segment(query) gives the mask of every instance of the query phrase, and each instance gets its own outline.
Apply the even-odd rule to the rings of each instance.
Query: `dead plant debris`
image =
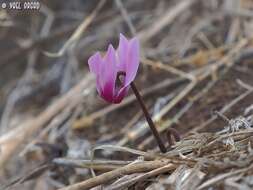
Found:
[[[175,190],[228,189],[248,190],[253,189],[253,63],[253,2],[249,0],[168,0],[128,0],[64,1],[34,0],[40,4],[39,10],[13,10],[9,8],[9,1],[3,0],[0,10],[0,177],[0,189],[17,189],[21,190],[40,189],[80,190],[89,189],[121,190],[130,189],[162,190],[167,189]],[[137,36],[141,43],[141,64],[135,81],[157,128],[164,141],[167,129],[177,129],[181,135],[181,140],[177,142],[178,138],[172,135],[169,140],[172,145],[165,154],[160,153],[132,92],[119,104],[108,105],[97,96],[94,77],[88,73],[87,60],[97,50],[104,51],[110,42],[115,46],[120,32],[129,38]]]

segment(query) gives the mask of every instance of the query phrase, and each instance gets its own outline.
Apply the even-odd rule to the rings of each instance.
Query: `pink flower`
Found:
[[[106,54],[103,58],[99,52],[96,53],[89,58],[88,62],[90,71],[96,75],[96,82],[97,90],[100,96],[105,100],[111,103],[120,103],[127,94],[130,84],[134,79],[137,73],[138,68],[139,64],[139,41],[135,38],[130,39],[132,40],[127,40],[121,33],[120,36],[119,46],[116,51],[110,43]]]

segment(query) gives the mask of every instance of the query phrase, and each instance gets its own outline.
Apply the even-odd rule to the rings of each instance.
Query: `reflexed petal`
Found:
[[[134,38],[130,40],[129,44],[128,55],[128,59],[126,75],[126,81],[125,85],[129,85],[134,79],[137,73],[137,72],[139,65],[139,43],[137,38]]]
[[[128,55],[127,51],[128,53],[128,41],[123,34],[120,34],[120,38],[118,50],[118,54],[119,62],[118,66],[120,71],[126,71],[126,67],[128,58],[127,53]]]
[[[103,60],[103,63],[101,69],[101,73],[100,73],[103,92],[104,95],[107,101],[113,99],[114,95],[115,88],[115,84],[117,72],[116,67],[116,53],[114,48],[113,48],[111,44],[108,48],[108,50]]]
[[[88,59],[88,63],[90,71],[95,74],[98,75],[100,73],[100,69],[102,62],[102,58],[100,54],[100,53],[97,52],[97,53],[92,56]]]

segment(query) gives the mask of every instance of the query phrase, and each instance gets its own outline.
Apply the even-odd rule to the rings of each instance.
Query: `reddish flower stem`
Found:
[[[147,109],[140,94],[139,93],[134,83],[132,81],[130,85],[140,105],[142,109],[146,119],[153,134],[162,153],[166,153],[167,151],[165,146],[155,126]]]
[[[174,143],[173,144],[172,136],[173,136],[176,142],[180,141],[180,135],[178,131],[176,129],[172,128],[168,128],[167,131],[167,137],[169,145],[169,148],[171,148],[171,147]]]

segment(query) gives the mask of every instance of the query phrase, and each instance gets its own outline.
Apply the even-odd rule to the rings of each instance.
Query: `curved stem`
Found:
[[[138,91],[134,83],[132,81],[130,85],[140,105],[142,109],[146,119],[153,134],[161,151],[161,152],[165,153],[167,151],[165,146],[156,128],[146,107],[141,96]]]

